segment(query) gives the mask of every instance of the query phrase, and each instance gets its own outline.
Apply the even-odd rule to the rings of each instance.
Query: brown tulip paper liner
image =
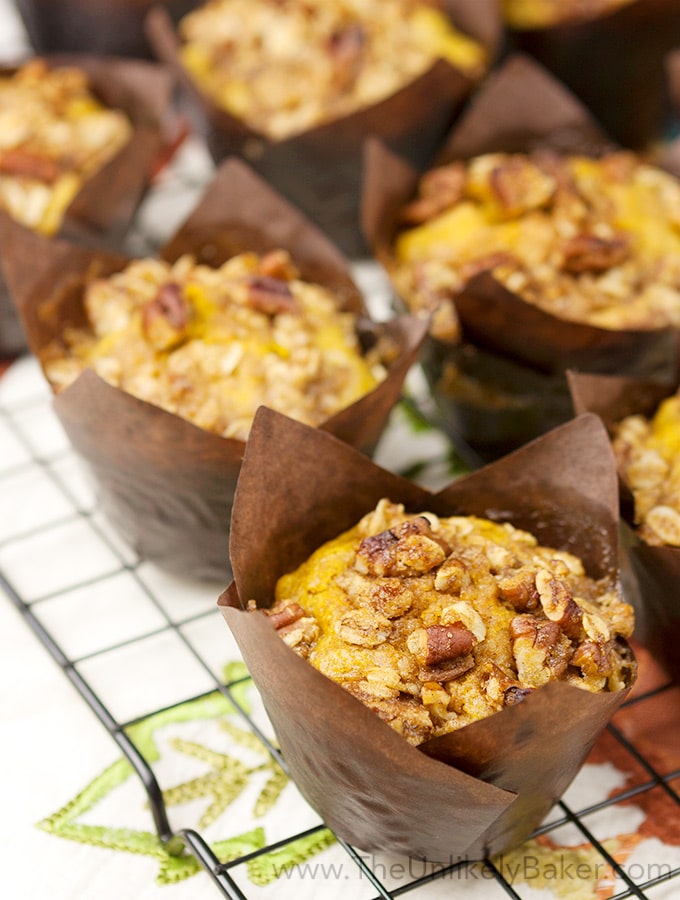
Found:
[[[112,159],[86,181],[66,211],[58,235],[109,249],[119,245],[150,183],[152,166],[167,138],[173,78],[168,68],[155,63],[109,57],[108,58],[74,54],[46,57],[49,67],[60,65],[76,66],[87,73],[92,91],[108,107],[122,110],[129,118],[133,127],[130,139]],[[0,353],[17,354],[26,348],[26,337],[16,315],[0,267]],[[9,74],[16,69],[5,67],[4,73]]]
[[[680,45],[680,6],[676,0],[635,0],[619,9],[597,17],[558,26],[525,30],[508,28],[508,44],[510,48],[531,54],[576,94],[599,119],[611,135],[623,145],[640,151],[667,137],[669,102],[663,60],[665,55]]]
[[[455,436],[457,431],[483,453],[494,458],[572,417],[572,410],[564,374],[566,368],[662,377],[675,366],[677,335],[672,328],[649,330],[609,330],[559,318],[527,302],[504,287],[487,272],[473,277],[454,298],[462,333],[462,348],[428,337],[424,351],[424,367],[439,406]],[[514,55],[484,83],[427,168],[492,152],[530,152],[541,147],[594,156],[615,148],[582,104],[539,65],[526,56]],[[392,248],[398,231],[398,212],[414,195],[421,172],[373,138],[366,143],[362,212],[363,230],[373,253],[389,274],[396,266]],[[466,353],[470,377],[488,386],[498,397],[488,407],[479,402],[467,410],[451,391],[446,371],[460,362],[460,352]]]
[[[474,86],[472,80],[441,59],[424,74],[385,100],[341,118],[279,141],[268,138],[222,108],[195,84],[179,59],[180,41],[175,28],[165,10],[159,7],[150,12],[147,22],[149,37],[158,57],[172,66],[185,90],[199,130],[205,134],[210,152],[217,163],[230,154],[242,156],[269,182],[305,212],[350,256],[364,256],[368,253],[359,228],[359,208],[363,142],[368,135],[375,135],[418,166],[428,159],[449,127],[454,116]],[[485,46],[490,60],[500,40],[500,19],[493,0],[445,0],[443,5],[453,23]]]
[[[251,599],[262,609],[272,605],[276,580],[305,560],[318,546],[356,524],[383,496],[404,504],[409,511],[445,515],[474,514],[504,520],[534,532],[540,542],[581,555],[590,576],[616,572],[617,509],[616,474],[607,434],[595,415],[585,415],[500,461],[455,482],[435,495],[381,468],[336,439],[260,407],[248,443],[234,502],[230,547],[234,581],[218,601],[266,707],[290,772],[305,798],[340,837],[366,850],[379,850],[439,861],[482,858],[519,844],[535,829],[574,777],[601,729],[624,699],[628,691],[596,695],[560,682],[539,688],[518,705],[415,748],[366,707],[289,648],[262,615],[243,609]]]
[[[107,384],[90,369],[54,398],[54,408],[74,447],[92,471],[103,509],[130,545],[144,558],[181,575],[224,582],[229,576],[228,533],[233,494],[246,443],[209,433],[183,419]],[[305,279],[313,278],[337,293],[340,308],[366,316],[361,295],[351,279],[346,261],[326,238],[239,160],[225,161],[198,206],[160,255],[170,261],[193,251],[198,261],[215,267],[239,252],[288,249]],[[34,354],[43,361],[49,344],[58,339],[66,327],[86,324],[82,300],[83,285],[95,276],[121,271],[130,259],[61,240],[45,240],[5,217],[3,224],[3,262],[11,291]],[[320,426],[367,453],[372,451],[399,396],[407,372],[416,359],[425,330],[421,323],[406,316],[380,325],[363,318],[361,336],[369,341],[384,333],[396,347],[386,378],[370,392]]]
[[[622,561],[629,566],[631,578],[627,599],[636,607],[636,637],[647,647],[675,681],[680,682],[680,603],[678,599],[678,586],[680,582],[680,548],[667,546],[652,546],[638,536],[635,527],[633,495],[624,481],[620,478]],[[625,416],[640,414],[647,418],[653,416],[661,401],[675,393],[678,388],[678,381],[664,383],[621,377],[567,372],[574,409],[577,415],[590,412],[599,416],[610,434]]]
[[[96,4],[89,0],[16,0],[16,5],[29,36],[32,45],[39,53],[64,52],[87,52],[146,58],[152,58],[152,52],[145,35],[144,23],[146,15],[157,0],[97,0]],[[164,4],[173,20],[177,21],[198,4],[198,0],[167,0]]]

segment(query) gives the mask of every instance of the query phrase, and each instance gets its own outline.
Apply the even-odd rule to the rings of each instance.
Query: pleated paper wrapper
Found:
[[[586,415],[503,459],[465,477],[435,495],[377,465],[336,439],[261,407],[251,433],[236,493],[230,542],[234,580],[219,599],[220,608],[240,648],[272,722],[287,766],[305,798],[336,834],[357,847],[443,862],[480,858],[517,846],[537,827],[573,779],[597,737],[628,692],[593,694],[559,681],[541,687],[514,706],[415,748],[359,701],[287,647],[263,614],[244,608],[252,600],[262,609],[272,605],[277,578],[298,566],[323,543],[351,527],[383,497],[403,503],[409,512],[487,516],[532,531],[542,544],[566,549],[582,557],[588,574],[597,577],[617,572],[617,476],[606,432],[596,416]]]
[[[223,582],[229,577],[228,534],[233,494],[245,447],[244,442],[209,433],[183,419],[112,386],[88,369],[54,398],[54,408],[75,450],[86,461],[97,486],[101,505],[117,529],[140,556],[178,574]],[[319,282],[335,292],[339,306],[360,316],[360,339],[366,344],[385,334],[395,349],[385,379],[370,392],[320,426],[365,452],[372,451],[400,394],[404,378],[416,358],[425,331],[420,322],[404,316],[384,324],[372,322],[366,315],[363,299],[341,254],[309,221],[271,189],[240,160],[225,161],[192,214],[159,254],[169,262],[192,252],[198,262],[214,266],[243,251],[264,252],[277,248],[288,249],[304,280]],[[81,295],[86,281],[122,270],[130,259],[63,241],[47,241],[5,218],[3,225],[3,266],[33,353],[42,360],[48,347],[66,328],[86,324]]]

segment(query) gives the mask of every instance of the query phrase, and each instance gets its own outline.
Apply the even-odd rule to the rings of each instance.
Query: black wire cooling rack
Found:
[[[0,539],[0,588],[19,611],[36,636],[131,763],[146,791],[155,830],[171,854],[192,853],[212,880],[217,893],[234,900],[248,897],[234,876],[234,870],[259,855],[273,852],[326,827],[322,824],[287,837],[222,864],[203,834],[194,828],[172,830],[161,787],[150,762],[127,734],[137,718],[122,720],[113,713],[87,673],[95,660],[103,655],[140,646],[151,637],[169,639],[195,662],[206,677],[205,691],[175,698],[164,709],[169,709],[219,691],[238,710],[249,730],[257,736],[285,772],[285,760],[248,712],[238,702],[237,682],[225,683],[192,635],[192,628],[218,615],[213,604],[185,616],[170,613],[162,601],[160,588],[153,589],[144,575],[142,563],[126,554],[93,507],[85,505],[73,486],[72,472],[79,464],[65,443],[46,451],[37,446],[36,422],[52,422],[49,396],[36,388],[36,396],[23,396],[21,402],[0,404],[0,429],[19,450],[16,463],[0,468],[0,496],[7,490],[16,490],[23,477],[38,476],[64,503],[44,521],[28,516],[29,524]],[[640,801],[655,791],[667,818],[680,817],[680,770],[663,771],[635,747],[619,728],[610,725],[608,738],[636,767],[640,775],[635,786],[598,802],[586,803],[575,809],[560,801],[544,826],[535,835],[550,835],[564,826],[574,826],[583,842],[592,845],[603,865],[609,865],[616,878],[617,892],[610,896],[618,900],[630,897],[664,900],[680,896],[680,847],[673,857],[674,863],[651,867],[621,865],[592,828],[593,815],[630,800]],[[96,585],[121,576],[131,580],[157,612],[155,627],[82,656],[66,653],[41,612],[46,604],[59,603],[76,588],[92,589]],[[12,575],[12,561],[36,540],[46,540],[76,526],[87,530],[109,552],[101,571],[91,571],[77,583],[41,595],[32,587],[21,589]],[[398,898],[438,879],[448,879],[447,895],[465,900],[466,890],[461,885],[467,861],[425,872],[418,871],[410,881],[388,889],[381,868],[349,844],[338,842],[366,885],[371,885],[376,898]],[[476,864],[476,872],[495,884],[497,894],[519,899],[535,897],[533,891],[515,883],[501,863],[486,860]],[[643,715],[645,704],[678,703],[676,689],[664,684],[628,702],[627,708],[638,706]],[[135,676],[123,666],[117,675],[121,680]],[[225,627],[220,619],[215,628]]]

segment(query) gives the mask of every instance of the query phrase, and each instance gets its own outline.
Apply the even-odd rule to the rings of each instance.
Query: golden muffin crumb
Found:
[[[214,101],[261,133],[278,140],[381,101],[423,73],[441,56],[466,73],[476,76],[482,71],[486,51],[475,41],[455,29],[434,0],[233,0],[212,0],[185,16],[179,27],[182,43],[181,61],[196,82]]]
[[[620,475],[633,493],[635,507],[635,519],[639,536],[649,544],[659,546],[664,545],[680,547],[680,397],[677,393],[662,402],[653,416],[649,419],[641,415],[628,416],[617,425],[613,438],[613,447]]]
[[[545,28],[563,24],[591,20],[610,13],[639,0],[502,0],[502,11],[504,20],[512,27],[520,29]]]
[[[444,340],[456,341],[459,336],[454,297],[472,277],[487,270],[508,290],[556,317],[607,329],[650,329],[680,325],[680,186],[678,179],[624,151],[606,154],[598,159],[543,151],[530,154],[491,153],[433,169],[422,176],[416,198],[402,209],[403,228],[395,240],[393,276],[396,286],[413,311],[428,315],[434,311],[432,333]]]
[[[430,513],[407,515],[403,506],[384,499],[353,528],[319,548],[297,570],[278,579],[274,604],[266,613],[285,642],[327,676],[358,698],[413,744],[453,731],[524,699],[528,693],[550,681],[561,680],[590,691],[617,691],[629,683],[635,663],[625,641],[633,631],[633,609],[621,599],[614,580],[589,578],[576,555],[539,545],[534,536],[511,525],[471,516],[438,517]]]
[[[65,212],[86,179],[102,168],[129,140],[132,132],[131,124],[124,112],[105,107],[90,91],[86,74],[75,67],[57,67],[50,69],[43,60],[37,59],[23,65],[14,74],[0,76],[0,207],[22,224],[44,234],[53,234],[59,229]]]
[[[47,352],[43,361],[47,377],[56,391],[64,390],[88,366],[112,385],[224,437],[246,440],[258,405],[265,405],[307,424],[317,425],[373,389],[387,374],[380,357],[385,349],[379,341],[367,355],[362,355],[356,332],[356,316],[339,310],[337,298],[324,287],[301,280],[288,252],[276,250],[266,254],[241,253],[217,268],[196,264],[192,256],[183,256],[173,264],[154,259],[135,260],[114,276],[92,280],[85,286],[84,305],[90,327],[68,330]]]

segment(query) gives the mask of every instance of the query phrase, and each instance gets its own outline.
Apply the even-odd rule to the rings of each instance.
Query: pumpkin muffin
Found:
[[[317,425],[370,391],[386,376],[382,354],[389,351],[379,340],[369,353],[363,356],[357,335],[357,316],[340,310],[337,299],[329,289],[302,280],[287,251],[275,250],[263,255],[247,252],[236,255],[216,269],[196,262],[187,254],[172,264],[158,259],[138,259],[111,277],[93,279],[85,286],[84,305],[89,321],[88,327],[66,329],[60,341],[53,342],[44,355],[45,374],[57,393],[72,383],[85,368],[91,368],[108,383],[221,436],[246,441],[257,406],[266,405],[307,424]]]
[[[181,61],[194,80],[217,104],[268,138],[278,141],[384,100],[425,72],[441,57],[471,77],[479,77],[485,65],[485,51],[479,43],[454,28],[438,3],[425,0],[235,0],[211,0],[180,20]]]
[[[680,184],[673,176],[627,152],[610,152],[598,158],[541,151],[527,154],[491,153],[432,169],[421,177],[417,197],[402,209],[403,230],[396,236],[393,281],[413,311],[428,315],[434,312],[432,334],[444,340],[458,340],[455,296],[476,273],[488,272],[511,292],[555,317],[610,330],[645,330],[680,326]]]
[[[633,632],[633,609],[621,600],[615,581],[588,577],[580,559],[567,551],[541,546],[533,535],[508,524],[472,516],[438,517],[431,513],[408,515],[402,506],[384,499],[353,528],[320,547],[297,570],[278,578],[275,603],[266,613],[282,638],[301,656],[364,703],[413,744],[446,734],[519,702],[538,687],[557,679],[591,692],[618,691],[628,682],[635,663],[624,640]]]
[[[0,208],[22,224],[44,234],[51,235],[58,231],[67,208],[88,178],[101,169],[130,140],[133,126],[124,112],[104,106],[89,89],[87,75],[75,66],[49,68],[44,60],[34,59],[20,67],[12,74],[0,76]]]

